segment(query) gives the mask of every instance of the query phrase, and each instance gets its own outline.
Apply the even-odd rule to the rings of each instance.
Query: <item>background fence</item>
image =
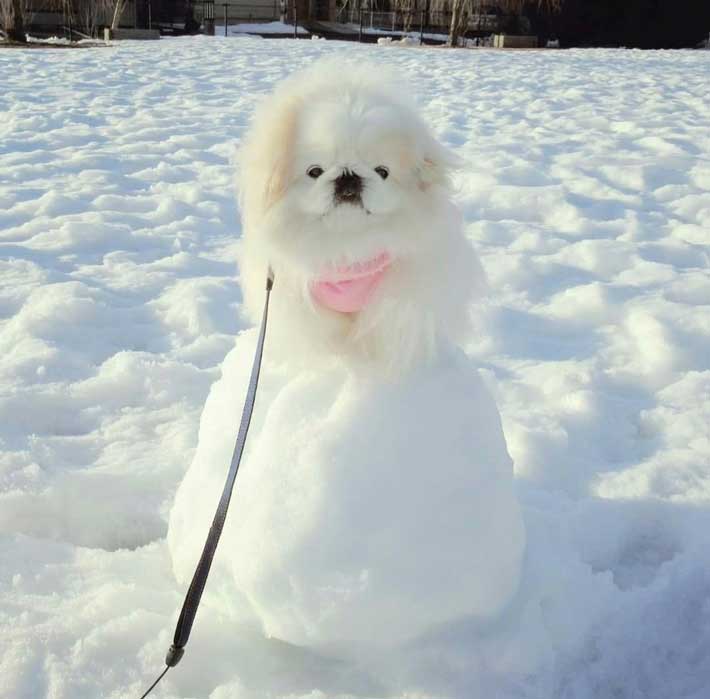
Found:
[[[357,29],[361,39],[379,35],[410,33],[419,33],[423,39],[436,40],[448,34],[452,13],[445,11],[413,8],[405,11],[384,11],[370,7],[358,7],[350,3],[339,9],[334,19],[336,24],[347,25],[352,29]],[[293,0],[258,0],[253,4],[230,3],[217,0],[203,0],[196,8],[196,20],[202,23],[211,22],[217,32],[229,33],[229,26],[249,22],[283,21],[293,25],[295,4]],[[479,13],[470,15],[466,34],[473,37],[487,37],[500,31],[509,31],[511,26],[520,21],[520,16],[488,13]],[[307,18],[298,16],[298,24],[308,23]]]
[[[221,27],[247,22],[267,22],[280,20],[285,14],[285,4],[278,0],[255,0],[249,4],[220,2],[218,0],[214,3],[207,1],[195,5],[195,14],[198,21],[206,19],[214,19],[215,24]]]
[[[359,24],[361,16],[364,27],[393,31],[408,31],[423,24],[424,28],[439,28],[448,30],[451,22],[451,12],[443,11],[435,11],[415,8],[407,11],[381,11],[367,8],[363,9],[347,6],[340,10],[337,16],[337,21],[352,24]],[[494,33],[510,21],[510,15],[482,14],[474,14],[469,17],[468,30],[472,32]]]

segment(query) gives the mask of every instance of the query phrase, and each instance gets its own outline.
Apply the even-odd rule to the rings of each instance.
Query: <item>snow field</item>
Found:
[[[239,328],[240,295],[234,263],[239,233],[230,159],[256,100],[282,76],[320,55],[339,51],[388,61],[410,76],[438,136],[467,160],[457,180],[458,200],[494,291],[466,350],[477,359],[502,414],[528,530],[528,554],[521,593],[507,614],[486,629],[461,627],[443,655],[426,649],[402,659],[399,696],[700,699],[710,692],[710,554],[706,543],[710,517],[710,128],[706,97],[710,65],[705,52],[580,51],[544,52],[455,51],[272,40],[218,41],[198,37],[70,51],[0,52],[0,531],[0,698],[51,699],[138,696],[160,668],[183,592],[173,580],[164,537],[173,495],[193,455],[202,405]],[[218,614],[200,614],[185,661],[167,677],[157,697],[251,697],[267,675],[276,646],[245,659],[256,640],[239,636]],[[305,655],[273,685],[274,696],[332,697],[342,693],[343,679]],[[370,697],[392,695],[391,685],[352,678],[351,691]]]

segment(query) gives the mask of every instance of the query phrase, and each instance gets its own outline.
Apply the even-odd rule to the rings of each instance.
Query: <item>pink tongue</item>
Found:
[[[388,253],[384,252],[369,260],[348,266],[337,267],[324,273],[310,285],[311,293],[316,301],[329,309],[344,313],[350,313],[359,311],[366,305],[383,276],[390,263],[391,259]]]

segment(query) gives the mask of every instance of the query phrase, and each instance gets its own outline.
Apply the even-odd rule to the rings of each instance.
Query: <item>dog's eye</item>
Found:
[[[319,178],[323,173],[324,171],[320,166],[310,166],[307,171],[307,175],[312,178],[315,179]]]
[[[384,180],[389,176],[389,172],[387,168],[383,166],[379,166],[374,169],[377,174]]]

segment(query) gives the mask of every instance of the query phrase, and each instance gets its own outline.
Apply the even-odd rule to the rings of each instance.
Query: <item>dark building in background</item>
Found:
[[[195,19],[196,11],[202,7],[202,2],[191,2],[187,0],[136,0],[136,27],[141,28],[160,28],[169,33],[186,31],[191,34],[199,31],[199,23]]]
[[[562,47],[622,47],[652,49],[692,48],[708,37],[710,30],[710,0],[564,0],[561,12],[554,14],[541,13],[530,9],[527,13],[535,32],[543,39],[559,39]]]

